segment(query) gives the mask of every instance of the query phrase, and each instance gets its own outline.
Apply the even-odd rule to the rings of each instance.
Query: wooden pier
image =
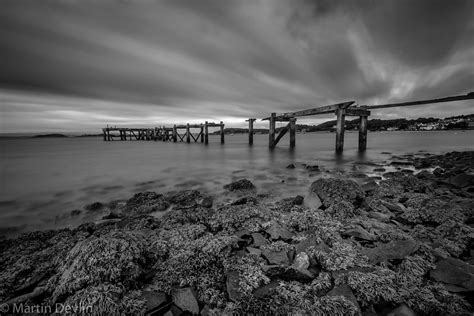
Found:
[[[368,118],[371,114],[371,110],[386,108],[410,106],[466,100],[470,100],[474,99],[474,91],[464,95],[452,96],[443,98],[396,103],[373,105],[356,105],[354,101],[350,101],[292,112],[278,114],[273,113],[261,120],[269,120],[269,138],[268,147],[275,148],[282,138],[289,132],[289,147],[293,149],[296,145],[296,123],[297,117],[311,116],[332,113],[336,114],[336,128],[335,151],[341,153],[344,147],[345,121],[346,116],[352,116],[359,117],[359,132],[358,147],[361,152],[367,149],[367,142]],[[131,140],[149,140],[169,142],[203,143],[207,145],[209,142],[209,128],[219,127],[220,141],[221,145],[225,143],[224,132],[224,122],[216,123],[206,121],[200,124],[173,125],[173,127],[135,128],[125,128],[109,127],[103,128],[103,137],[104,141],[112,141],[117,139],[122,141]],[[254,144],[254,130],[253,125],[257,118],[250,118],[245,121],[249,124],[248,129],[249,133],[248,142],[250,146]],[[278,135],[276,135],[276,122],[288,122],[286,126],[279,131]]]
[[[209,128],[218,127],[220,128],[220,143],[225,144],[224,128],[225,124],[221,121],[221,123],[207,122],[200,124],[172,125],[174,127],[165,127],[165,126],[150,128],[132,128],[110,127],[103,128],[103,140],[108,141],[121,140],[119,141],[134,140],[149,140],[168,142],[184,142],[188,143],[195,142],[200,142],[207,145],[209,142]],[[199,132],[195,132],[196,128]]]
[[[367,147],[367,122],[372,110],[376,109],[396,107],[420,105],[447,102],[466,100],[470,100],[474,99],[474,91],[466,95],[454,96],[435,99],[397,103],[374,105],[369,106],[365,105],[361,106],[355,106],[355,101],[351,101],[293,112],[279,114],[271,113],[270,116],[261,120],[269,120],[269,147],[274,148],[287,132],[290,131],[290,148],[295,147],[295,123],[297,117],[308,116],[332,113],[336,114],[336,138],[335,151],[340,154],[343,150],[344,145],[345,119],[346,116],[359,116],[359,138],[358,147],[360,151],[365,151]],[[275,122],[289,122],[288,125],[281,129],[279,134],[275,139]]]

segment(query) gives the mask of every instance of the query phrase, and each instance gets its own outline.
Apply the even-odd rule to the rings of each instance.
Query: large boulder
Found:
[[[443,282],[449,290],[453,292],[457,292],[474,291],[474,266],[466,263],[461,260],[453,258],[448,257],[437,262],[435,269],[430,272],[430,277],[435,280],[439,282]]]
[[[169,207],[169,203],[162,194],[158,194],[154,192],[151,192],[142,192],[135,194],[132,198],[128,200],[125,206],[126,211],[131,215],[135,215],[148,214],[157,211],[165,211]]]
[[[230,191],[237,191],[252,190],[252,191],[256,189],[255,185],[252,182],[247,179],[240,179],[224,186],[224,189],[228,189]]]
[[[319,179],[313,182],[310,191],[318,196],[325,207],[329,207],[331,205],[341,201],[346,201],[351,203],[355,205],[360,205],[365,198],[365,194],[361,187],[355,182],[351,180],[329,178],[327,179]]]

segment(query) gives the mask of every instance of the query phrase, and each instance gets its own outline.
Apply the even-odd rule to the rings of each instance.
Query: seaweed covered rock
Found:
[[[170,192],[166,194],[166,200],[170,203],[174,204],[181,208],[187,208],[195,206],[202,203],[202,201],[204,198],[199,191],[195,190],[184,190],[182,191],[174,192]],[[211,202],[210,201],[203,203],[207,205]]]
[[[351,180],[329,178],[327,179],[319,179],[315,181],[311,185],[311,192],[317,195],[321,200],[324,206],[328,207],[338,202],[343,201],[349,202],[355,205],[360,205],[365,197],[365,193],[357,183]]]
[[[53,285],[47,284],[49,279],[54,276],[63,259],[74,245],[80,240],[86,238],[91,234],[86,229],[82,230],[80,229],[72,230],[67,229],[55,231],[40,231],[25,234],[16,239],[8,239],[0,242],[0,301],[4,301],[18,297],[14,300],[19,303],[24,299],[29,298],[28,294],[41,293],[35,292],[35,288],[43,286],[44,290],[53,290]]]
[[[117,231],[98,237],[93,236],[77,243],[66,256],[59,269],[59,276],[57,286],[53,294],[55,302],[59,297],[70,295],[88,286],[94,286],[103,283],[108,282],[112,284],[123,284],[127,286],[132,286],[136,280],[143,272],[145,266],[152,256],[147,247],[147,243],[143,234],[136,232],[127,232]]]
[[[126,202],[125,209],[126,215],[143,214],[148,214],[157,211],[163,211],[167,209],[169,205],[165,198],[162,194],[158,194],[154,192],[141,192],[136,194],[130,199]]]
[[[116,285],[112,285],[107,283],[103,283],[95,286],[90,286],[78,291],[71,296],[67,298],[64,305],[57,305],[60,306],[66,306],[77,314],[102,315],[109,314],[144,314],[146,307],[146,302],[141,297],[141,291],[134,291],[126,292],[124,288]],[[64,311],[58,310],[58,312],[68,312]]]
[[[228,191],[233,191],[256,190],[256,188],[255,186],[250,180],[246,179],[239,179],[239,180],[232,182],[231,183],[224,186],[224,188],[230,190]]]

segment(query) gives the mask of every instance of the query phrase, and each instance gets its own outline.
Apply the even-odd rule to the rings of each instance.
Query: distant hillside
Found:
[[[55,133],[57,134],[45,134],[35,135],[31,137],[34,138],[62,138],[69,137],[63,134],[59,134]]]

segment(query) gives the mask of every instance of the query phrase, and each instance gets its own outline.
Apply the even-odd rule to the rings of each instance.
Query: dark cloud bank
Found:
[[[106,123],[152,125],[165,123],[222,119],[232,125],[243,125],[243,119],[250,116],[261,117],[272,111],[289,111],[353,99],[360,104],[372,104],[462,94],[474,90],[474,2],[458,0],[301,1],[259,1],[255,0],[227,1],[212,0],[188,1],[99,1],[1,0],[0,5],[0,100],[2,111],[2,132],[53,130],[96,130]],[[393,109],[376,112],[377,117],[443,116],[473,112],[472,101],[399,110]]]

